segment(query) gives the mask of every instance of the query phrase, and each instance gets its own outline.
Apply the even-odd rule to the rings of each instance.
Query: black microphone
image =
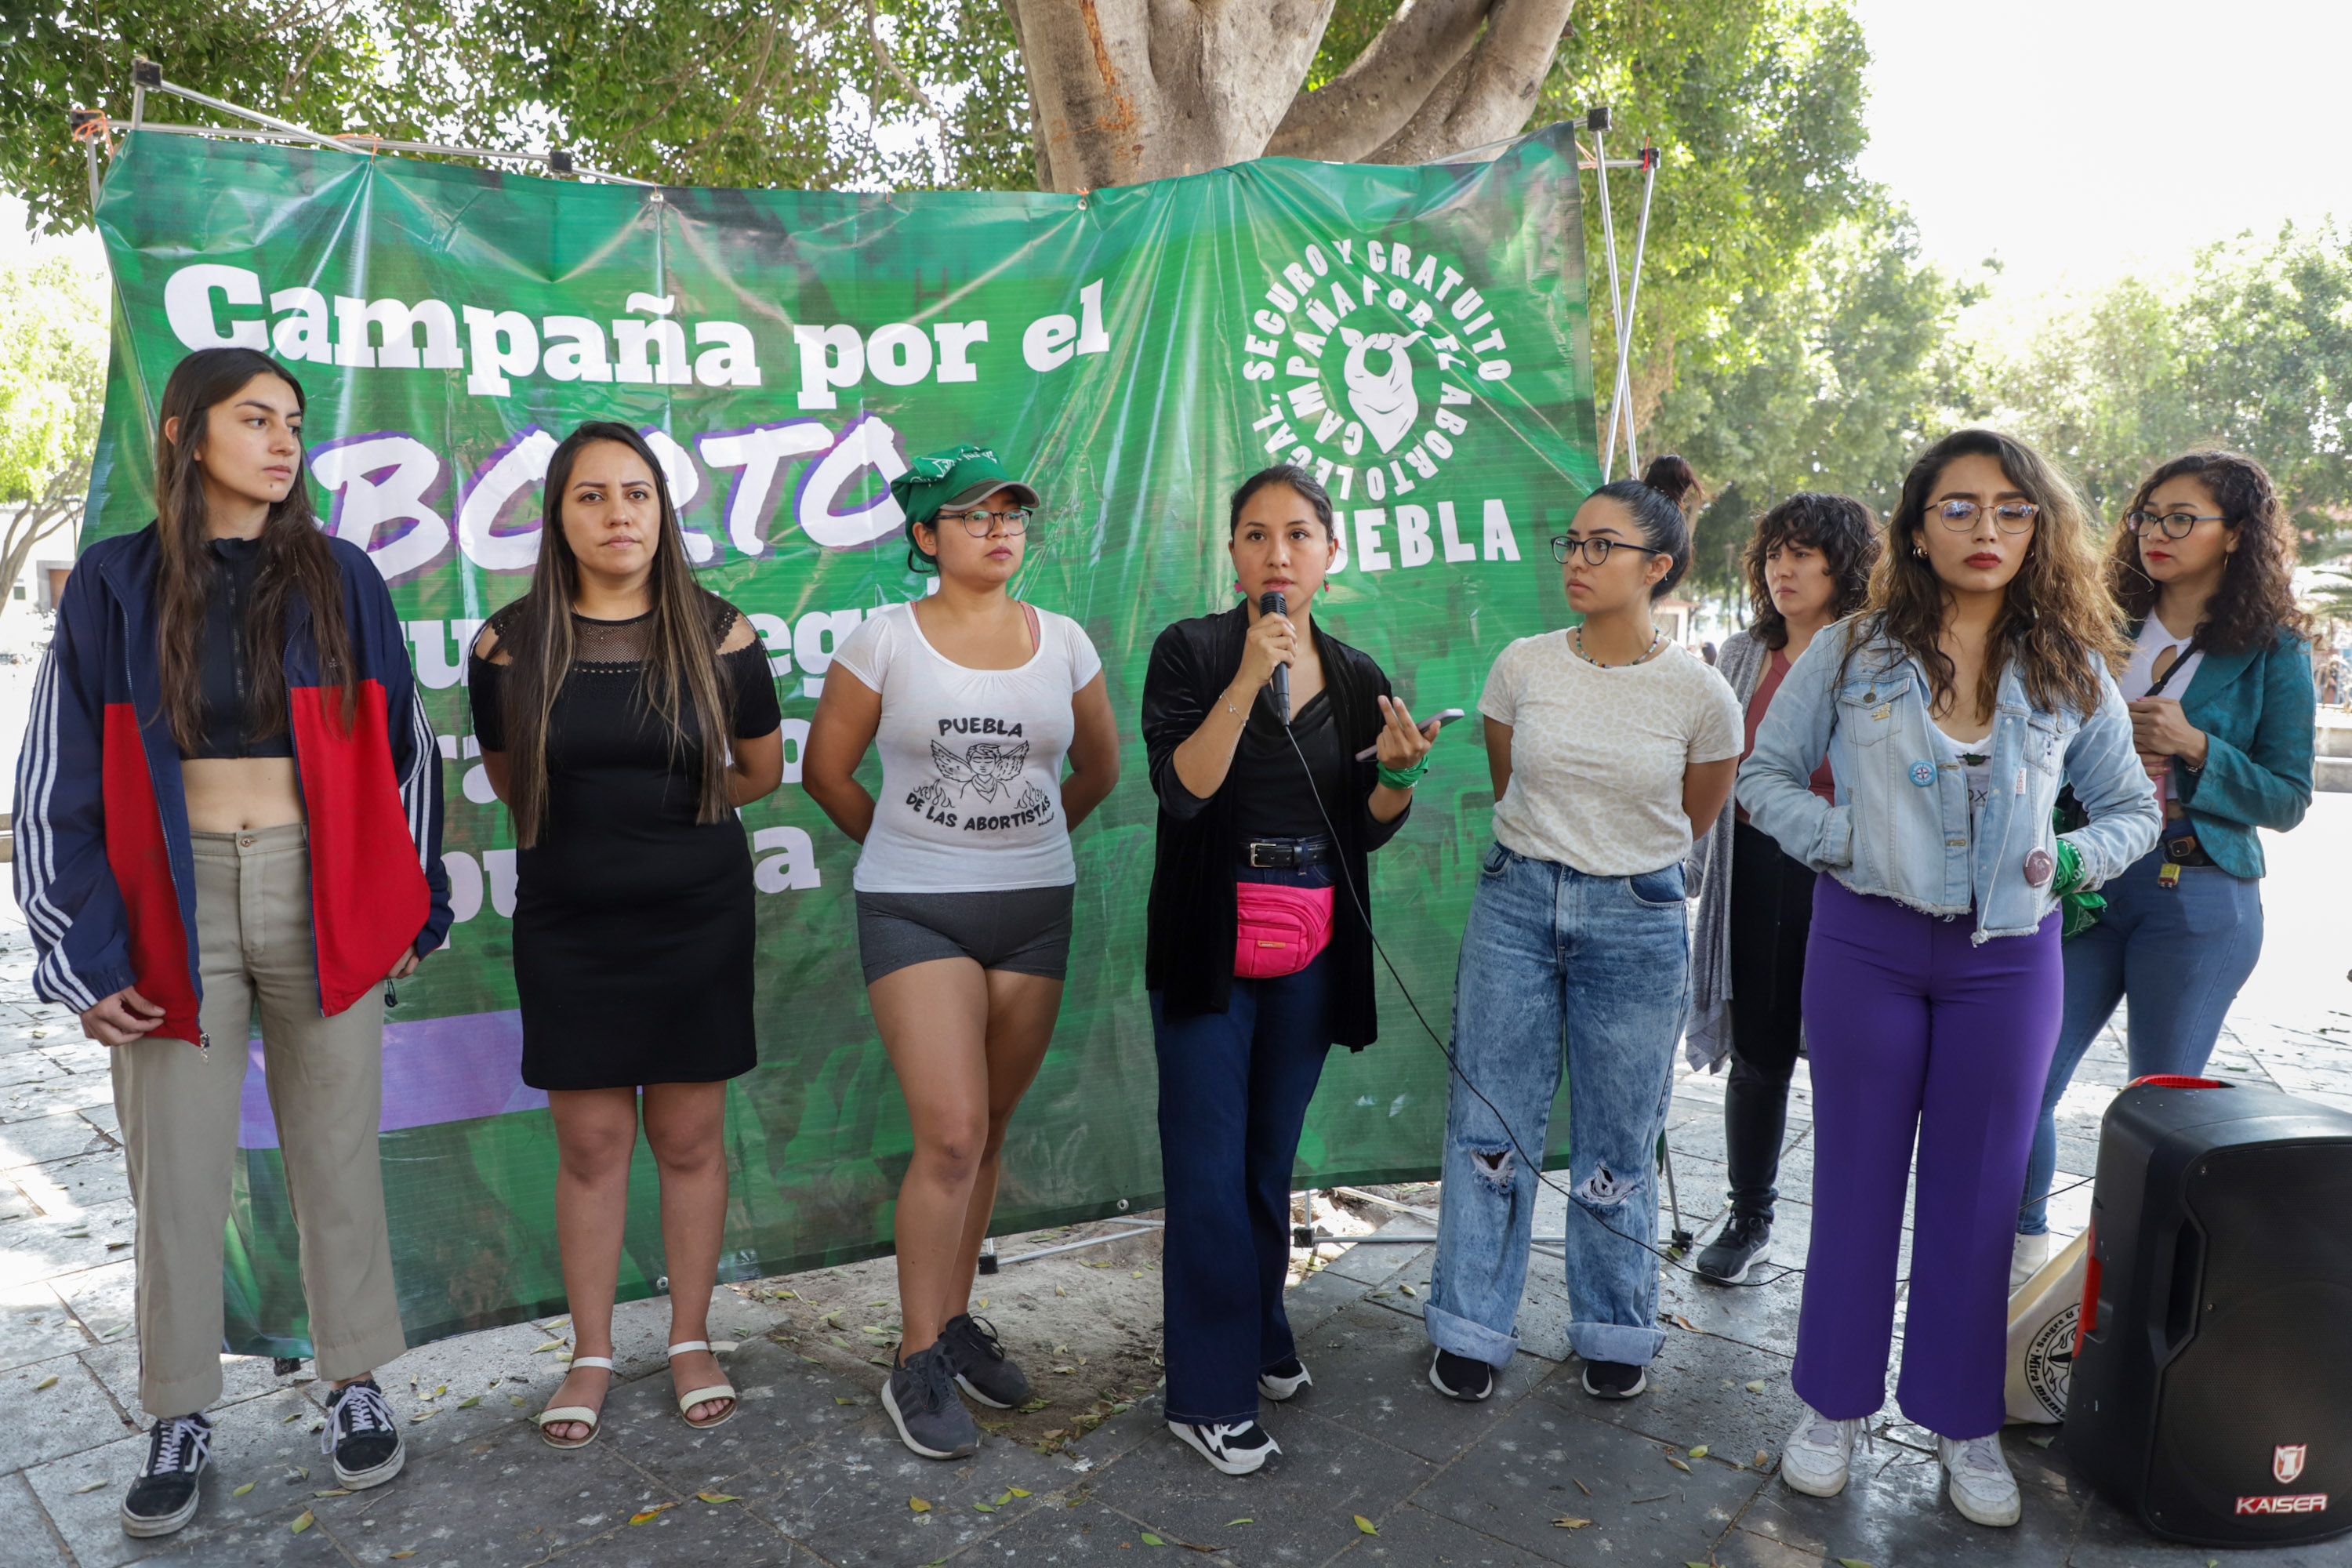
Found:
[[[1291,721],[1288,667],[1278,663],[1274,668],[1270,683],[1274,707],[1279,721],[1286,729]],[[1259,605],[1262,614],[1278,616],[1286,614],[1286,601],[1280,591],[1268,591],[1260,597]]]

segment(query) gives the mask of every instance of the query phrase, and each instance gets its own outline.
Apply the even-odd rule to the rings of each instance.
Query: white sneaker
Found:
[[[1855,1439],[1864,1425],[1861,1418],[1832,1420],[1807,1407],[1806,1413],[1784,1446],[1780,1465],[1781,1477],[1792,1489],[1810,1496],[1827,1498],[1838,1495],[1847,1484],[1850,1458]]]
[[[2013,1296],[2046,1264],[2051,1253],[2051,1237],[2047,1232],[2037,1235],[2017,1234],[2014,1238],[2009,1292]]]
[[[2014,1526],[2021,1517],[2019,1488],[2005,1460],[1997,1433],[1962,1442],[1937,1436],[1938,1458],[1948,1477],[1948,1491],[1952,1504],[1964,1517],[1983,1526]]]
[[[1198,1426],[1171,1420],[1167,1424],[1171,1434],[1201,1454],[1218,1470],[1232,1477],[1254,1473],[1280,1450],[1273,1436],[1255,1422],[1206,1426]]]

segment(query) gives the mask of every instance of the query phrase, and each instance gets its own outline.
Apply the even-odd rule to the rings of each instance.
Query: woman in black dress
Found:
[[[671,1368],[682,1415],[696,1427],[719,1425],[736,1405],[704,1337],[725,1217],[727,1174],[721,1139],[726,1081],[756,1066],[752,1009],[753,889],[750,851],[734,809],[772,793],[782,771],[780,709],[764,652],[747,619],[695,583],[658,463],[634,428],[592,421],[565,439],[550,459],[540,555],[528,593],[492,617],[475,647],[469,676],[474,724],[491,784],[511,812],[519,850],[513,952],[524,1035],[523,1080],[548,1092],[558,1142],[557,1228],[576,1350],[572,1373],[539,1424],[551,1446],[575,1448],[593,1440],[612,1366],[611,1319],[639,1113],[661,1178],[664,1250],[671,1288]]]

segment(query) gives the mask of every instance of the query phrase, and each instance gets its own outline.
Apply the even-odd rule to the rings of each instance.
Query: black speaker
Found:
[[[2123,1090],[2105,1115],[2097,1166],[2092,1243],[2064,1430],[2064,1449],[2083,1473],[2156,1534],[2207,1546],[2248,1547],[2310,1542],[2352,1528],[2352,1114],[2273,1091],[2193,1079],[2146,1079]]]

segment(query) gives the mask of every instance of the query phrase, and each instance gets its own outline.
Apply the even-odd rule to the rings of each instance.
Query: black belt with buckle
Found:
[[[1296,869],[1330,863],[1336,859],[1336,847],[1328,836],[1307,838],[1265,839],[1244,841],[1238,846],[1239,858],[1244,865],[1255,869]]]

